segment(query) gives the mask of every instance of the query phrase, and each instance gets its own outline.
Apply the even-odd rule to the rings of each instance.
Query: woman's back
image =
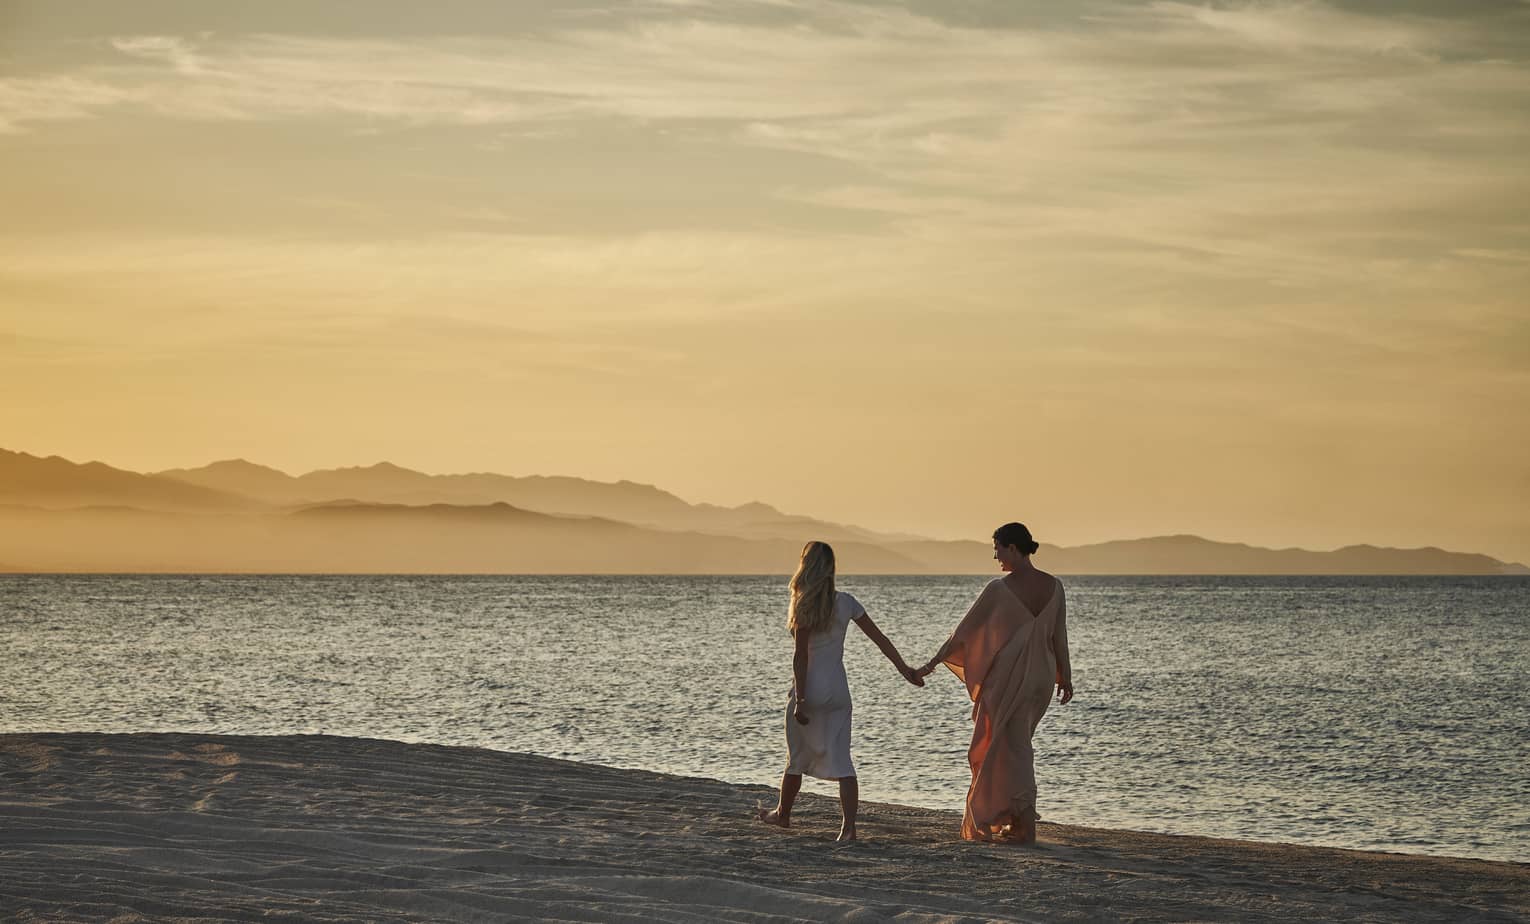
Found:
[[[1039,617],[1053,602],[1060,591],[1061,583],[1055,576],[1047,572],[1032,568],[1023,573],[1011,573],[999,579],[1011,590],[1030,614]]]
[[[837,591],[831,617],[826,625],[810,633],[808,640],[808,661],[804,702],[820,706],[847,706],[851,703],[848,682],[843,665],[843,653],[846,633],[851,620],[866,613],[853,595]]]

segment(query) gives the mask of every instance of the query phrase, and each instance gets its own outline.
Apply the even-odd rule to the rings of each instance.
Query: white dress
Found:
[[[822,779],[837,779],[856,776],[850,753],[852,703],[843,662],[844,641],[850,620],[863,618],[867,612],[851,594],[837,591],[833,614],[828,627],[810,634],[803,700],[809,723],[802,726],[793,716],[798,697],[795,685],[789,694],[786,712],[786,734],[789,757],[786,773],[807,775]]]

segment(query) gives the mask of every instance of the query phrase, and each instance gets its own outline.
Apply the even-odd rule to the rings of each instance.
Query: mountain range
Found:
[[[490,473],[432,475],[388,464],[314,471],[298,476],[239,459],[148,474],[0,449],[0,558],[14,570],[105,572],[483,573],[779,573],[790,571],[803,542],[814,537],[834,543],[842,571],[865,573],[991,573],[994,569],[987,541],[945,541],[877,531],[785,513],[763,502],[730,507],[690,503],[658,487],[626,481],[601,482],[563,476],[512,476]],[[1353,546],[1331,551],[1268,549],[1189,536],[1166,536],[1071,547],[1043,546],[1037,561],[1062,574],[1524,574],[1530,569],[1482,555],[1441,550]]]

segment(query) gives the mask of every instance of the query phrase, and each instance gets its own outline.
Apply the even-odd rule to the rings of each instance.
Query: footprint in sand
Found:
[[[51,769],[54,765],[54,759],[59,749],[37,742],[23,739],[15,742],[7,742],[0,752],[7,758],[19,759],[23,764],[26,771],[36,773]]]
[[[199,758],[204,762],[222,766],[233,766],[241,763],[241,758],[236,752],[230,751],[224,746],[216,743],[203,743],[192,748],[199,754]]]

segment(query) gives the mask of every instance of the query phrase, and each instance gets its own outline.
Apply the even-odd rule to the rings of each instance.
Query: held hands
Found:
[[[938,662],[932,661],[918,668],[912,668],[905,664],[900,663],[898,668],[908,682],[916,686],[923,687],[925,684],[923,679],[933,672]]]

